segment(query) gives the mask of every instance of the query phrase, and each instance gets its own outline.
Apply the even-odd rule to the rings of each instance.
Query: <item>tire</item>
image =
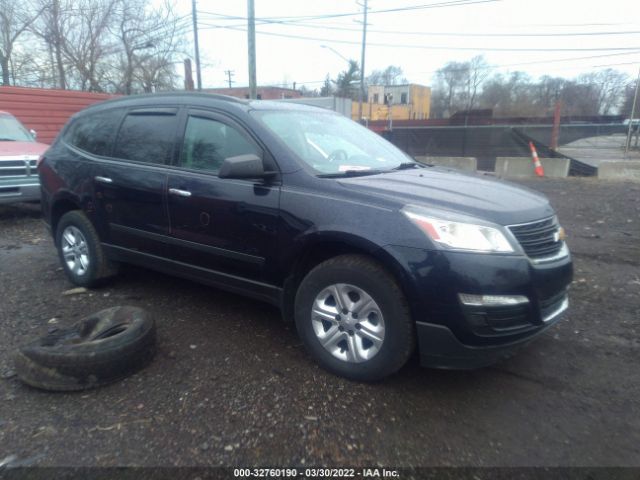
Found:
[[[128,376],[146,365],[155,356],[156,336],[155,323],[144,310],[136,307],[122,306],[107,309],[86,317],[68,329],[60,330],[43,337],[20,348],[14,356],[15,370],[18,378],[28,385],[45,390],[60,391],[84,390],[104,385]]]
[[[309,353],[320,366],[335,374],[357,381],[376,381],[394,373],[406,363],[414,348],[415,339],[414,326],[404,294],[394,277],[382,266],[370,258],[362,255],[342,255],[328,260],[318,265],[307,274],[299,286],[295,300],[295,319],[298,332]]]
[[[68,278],[73,284],[85,287],[92,287],[97,285],[103,280],[117,274],[117,265],[107,259],[95,229],[84,213],[78,210],[66,212],[59,221],[56,231],[55,241],[58,251],[59,259]]]

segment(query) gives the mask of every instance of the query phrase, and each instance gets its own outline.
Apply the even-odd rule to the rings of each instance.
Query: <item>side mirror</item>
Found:
[[[247,179],[264,177],[267,172],[265,172],[263,162],[261,158],[254,154],[246,154],[237,156],[226,158],[221,167],[218,174],[219,178],[226,178]]]
[[[30,131],[29,131],[34,140],[38,139],[37,138],[37,133],[34,129],[30,129]]]

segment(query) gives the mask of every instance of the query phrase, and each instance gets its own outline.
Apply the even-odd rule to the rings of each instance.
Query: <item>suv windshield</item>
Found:
[[[33,142],[34,140],[31,134],[13,117],[9,115],[0,115],[0,141],[10,141]]]
[[[309,165],[319,174],[330,175],[375,173],[400,168],[413,160],[375,133],[342,116],[327,112],[275,111],[252,111],[253,115],[289,147],[298,157]]]

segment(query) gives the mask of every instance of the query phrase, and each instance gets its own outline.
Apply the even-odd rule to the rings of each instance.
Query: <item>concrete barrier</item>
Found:
[[[605,161],[601,163],[598,168],[598,179],[617,180],[640,181],[640,160],[629,160],[627,161]]]
[[[498,157],[496,160],[495,172],[498,176],[507,178],[516,177],[530,177],[535,176],[534,165],[531,157]],[[540,160],[543,167],[545,176],[553,178],[563,178],[568,176],[570,164],[570,160],[566,158],[541,158]]]
[[[421,163],[425,163],[468,171],[477,171],[477,159],[474,157],[433,157],[419,156],[415,159]]]

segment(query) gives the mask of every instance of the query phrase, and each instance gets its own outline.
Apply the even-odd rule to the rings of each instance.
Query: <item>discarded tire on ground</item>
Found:
[[[100,311],[83,319],[70,328],[57,331],[19,348],[15,356],[15,369],[18,376],[22,381],[34,387],[49,390],[65,391],[80,390],[97,387],[121,379],[145,366],[155,355],[156,335],[155,324],[146,311],[137,307],[121,306]]]

